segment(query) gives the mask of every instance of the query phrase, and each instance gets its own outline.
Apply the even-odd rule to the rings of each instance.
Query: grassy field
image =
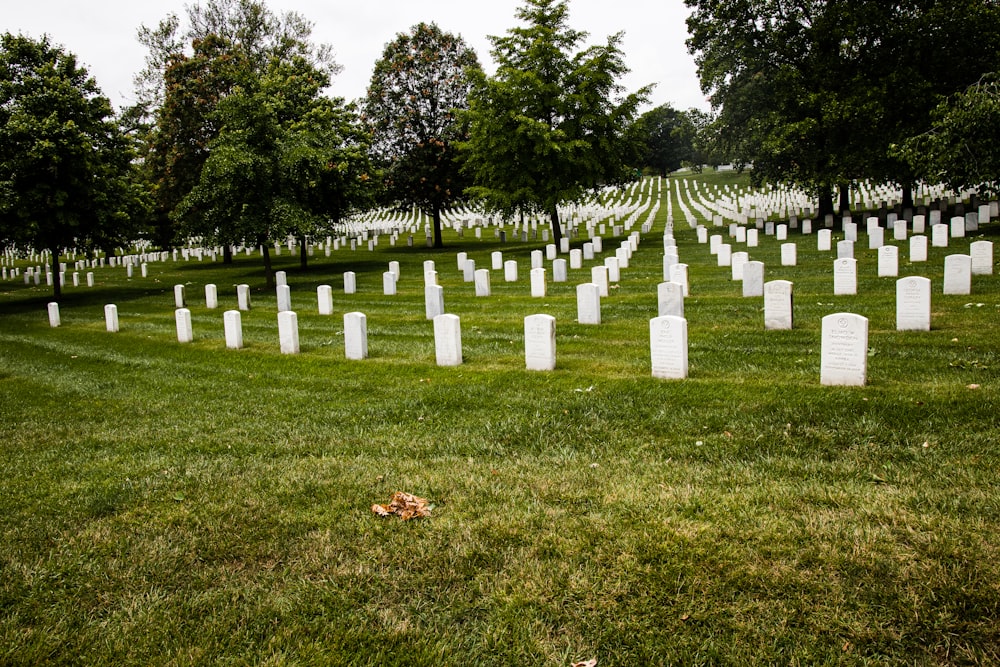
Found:
[[[875,253],[859,249],[859,295],[833,297],[832,254],[816,252],[815,237],[798,237],[798,267],[779,267],[779,243],[766,236],[750,256],[766,263],[766,278],[795,282],[795,329],[764,332],[762,299],[747,299],[685,224],[675,227],[682,260],[690,265],[690,378],[674,382],[651,378],[648,328],[661,275],[665,205],[610,297],[603,300],[601,326],[576,324],[575,285],[589,280],[589,265],[539,299],[528,296],[529,252],[543,244],[447,237],[445,251],[389,246],[314,256],[305,272],[286,251],[275,263],[287,272],[300,328],[301,354],[279,354],[275,297],[265,287],[259,258],[239,257],[233,267],[207,261],[153,263],[148,278],[127,280],[123,269],[97,269],[95,288],[65,288],[61,328],[48,327],[50,288],[0,282],[0,664],[560,665],[597,657],[599,666],[733,664],[996,664],[1000,652],[1000,275],[974,276],[972,296],[942,296],[943,255],[967,250],[968,239],[931,251],[927,264],[910,265],[901,246],[900,273],[933,279],[932,332],[895,332],[895,280],[876,277]],[[844,310],[870,318],[868,385],[859,389],[819,385],[821,317]],[[450,369],[435,366],[432,324],[424,319],[422,260],[436,259],[447,311],[461,316],[465,364]],[[546,312],[557,319],[557,370],[524,371],[523,317]],[[458,271],[454,254],[465,249],[481,268],[497,248],[521,264],[518,284],[492,271],[493,297],[478,299]],[[236,306],[234,283],[251,284],[255,309],[243,314],[245,350],[226,350],[221,313]],[[399,489],[432,502],[431,518],[403,522],[370,513]],[[367,313],[370,359],[345,361],[342,313]],[[186,283],[196,340],[178,344],[173,319],[173,285]],[[402,263],[398,296],[383,297],[381,275],[392,259]],[[335,316],[316,315],[315,289],[334,285]],[[102,307],[117,303],[122,331],[106,333]],[[208,311],[201,296],[205,283],[219,284],[220,309]],[[341,273],[358,272],[358,294],[343,295]],[[979,233],[998,241],[997,222]]]

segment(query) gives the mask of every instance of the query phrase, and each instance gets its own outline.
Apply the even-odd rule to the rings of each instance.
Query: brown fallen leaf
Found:
[[[393,495],[389,503],[385,505],[373,504],[371,511],[381,517],[386,517],[392,515],[398,516],[403,520],[430,516],[431,508],[427,500],[405,492],[396,491]]]
[[[595,658],[589,660],[577,662],[572,664],[571,667],[596,667],[597,663],[597,659]]]

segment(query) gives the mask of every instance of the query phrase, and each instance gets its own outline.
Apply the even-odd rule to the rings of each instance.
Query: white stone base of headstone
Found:
[[[366,315],[359,312],[348,312],[344,316],[345,355],[347,359],[356,360],[364,359],[368,357],[368,344]]]
[[[688,375],[688,342],[687,323],[684,318],[675,316],[663,316],[650,319],[650,347],[652,371],[652,377],[667,379],[685,379]]]
[[[437,366],[457,366],[463,362],[460,319],[457,315],[449,314],[440,314],[433,319],[433,323],[435,342],[435,354]]]
[[[193,337],[192,320],[190,310],[185,308],[175,309],[175,318],[178,342],[183,343],[193,342]]]
[[[281,354],[299,354],[299,334],[297,320],[297,314],[289,310],[277,313],[280,347]],[[281,287],[287,287],[287,285],[282,285]]]
[[[106,329],[108,332],[115,333],[119,331],[119,319],[117,306],[114,304],[106,304],[104,309],[106,325]]]
[[[821,384],[831,386],[861,386],[866,385],[868,352],[868,321],[865,317],[850,313],[836,313],[822,317],[821,354]]]
[[[527,370],[549,371],[555,369],[556,359],[555,318],[546,314],[538,314],[525,317],[524,321],[525,343],[525,361]]]
[[[931,282],[928,278],[917,276],[910,276],[896,281],[896,328],[900,331],[929,331],[931,327]]]

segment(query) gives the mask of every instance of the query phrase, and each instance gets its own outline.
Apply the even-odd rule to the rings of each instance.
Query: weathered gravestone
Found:
[[[449,314],[440,314],[433,319],[436,363],[440,366],[456,366],[461,365],[463,360],[461,334],[460,319],[457,315]]]
[[[684,301],[683,286],[678,283],[668,281],[659,283],[657,287],[658,309],[658,316],[662,317],[667,316],[684,317]]]
[[[766,330],[784,330],[793,328],[793,283],[786,280],[773,280],[764,284],[764,321]]]
[[[867,375],[868,343],[868,321],[865,317],[850,313],[835,313],[822,318],[821,355],[821,384],[835,386],[865,386]]]
[[[688,377],[688,344],[687,323],[684,318],[675,316],[663,316],[650,319],[650,347],[652,371],[653,377],[667,379],[682,379]]]
[[[538,314],[525,317],[524,321],[525,347],[525,361],[527,370],[549,371],[555,369],[556,357],[555,318],[546,314]]]
[[[931,282],[928,278],[917,276],[911,276],[896,280],[896,329],[902,331],[919,330],[930,331],[931,309]]]

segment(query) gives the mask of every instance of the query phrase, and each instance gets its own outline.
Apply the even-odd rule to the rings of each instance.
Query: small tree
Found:
[[[488,208],[508,214],[528,210],[543,212],[550,218],[555,243],[561,239],[558,204],[579,200],[587,190],[610,184],[623,183],[634,178],[636,154],[627,132],[650,88],[619,98],[622,88],[616,81],[627,72],[619,45],[623,35],[610,36],[605,44],[573,52],[588,35],[568,28],[568,8],[565,0],[528,0],[516,14],[526,25],[509,30],[506,37],[491,37],[497,69],[495,76],[476,75],[470,99],[470,140],[465,144],[467,167],[476,184],[468,192],[484,201]]]
[[[62,249],[76,245],[88,246],[114,238],[121,239],[129,231],[130,213],[138,211],[143,199],[130,180],[131,145],[120,130],[109,103],[73,55],[50,43],[46,36],[39,40],[7,34],[0,37],[0,241],[23,243],[50,252],[55,297],[60,297],[59,260]]]
[[[466,138],[464,127],[457,121],[456,110],[466,108],[471,84],[471,72],[481,70],[475,54],[460,37],[444,32],[435,23],[414,25],[409,34],[400,34],[386,46],[382,57],[376,64],[367,93],[364,114],[372,135],[374,157],[384,172],[385,193],[391,203],[405,207],[416,206],[433,219],[434,247],[442,248],[441,211],[461,199],[467,183],[460,170],[457,154],[456,143]]]

